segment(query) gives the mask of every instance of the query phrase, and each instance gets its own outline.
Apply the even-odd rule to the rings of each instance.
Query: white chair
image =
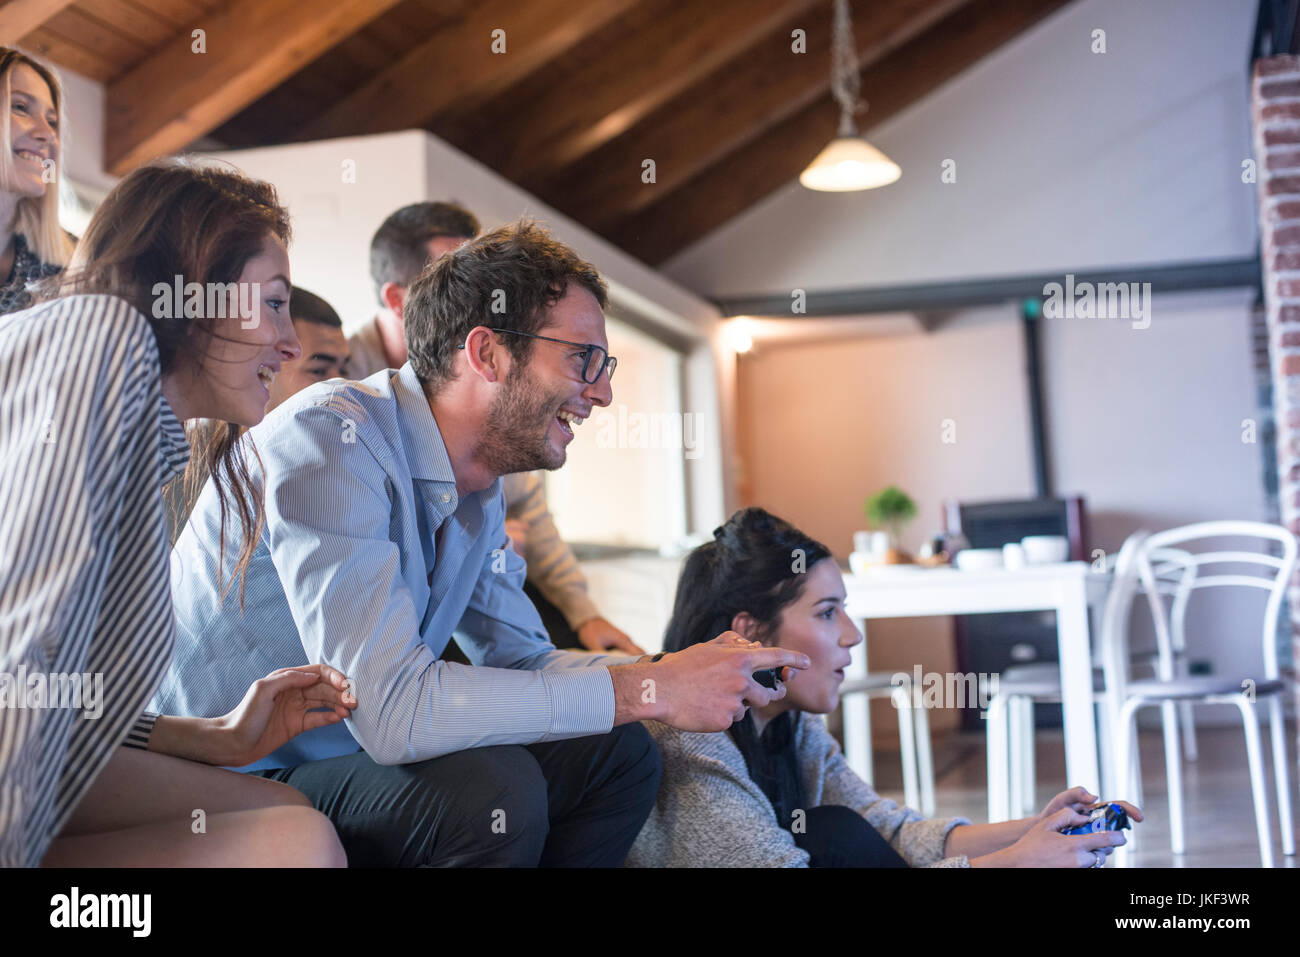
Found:
[[[890,697],[898,711],[900,750],[904,788],[904,805],[919,810],[927,818],[935,815],[934,776],[930,734],[926,709],[922,706],[914,708],[911,681],[906,675],[881,672],[871,672],[864,678],[844,682],[840,689],[841,700],[850,695],[862,694],[869,698]],[[867,741],[869,758],[870,724],[868,715],[864,732]]]
[[[1061,703],[1059,664],[1053,662],[1012,666],[1000,675],[996,694],[990,701],[988,717],[989,805],[990,822],[1025,817],[1037,811],[1036,797],[1034,703]],[[1184,624],[1189,580],[1196,575],[1188,552],[1166,548],[1152,554],[1154,575],[1159,595],[1174,595],[1174,668],[1186,669]],[[1101,642],[1093,642],[1094,702],[1097,706],[1098,742],[1101,755],[1102,790],[1109,794],[1119,788],[1119,775],[1114,771],[1113,746],[1100,654]],[[1113,576],[1120,552],[1105,557],[1104,572],[1113,578],[1098,628],[1126,629],[1133,594],[1114,590]],[[1145,653],[1132,656],[1130,666],[1159,674],[1158,655]],[[1182,705],[1185,736],[1194,735],[1190,702]],[[1124,795],[1140,804],[1140,794]],[[1188,759],[1195,760],[1194,738]],[[1139,584],[1134,565],[1132,586]]]
[[[1286,689],[1279,672],[1276,649],[1277,624],[1282,600],[1296,563],[1297,542],[1286,528],[1263,523],[1221,520],[1185,526],[1150,535],[1137,551],[1136,566],[1154,620],[1158,649],[1158,677],[1130,682],[1125,667],[1128,656],[1126,629],[1103,633],[1103,663],[1109,695],[1112,726],[1120,730],[1121,755],[1117,766],[1127,775],[1127,788],[1134,789],[1141,776],[1136,746],[1136,715],[1141,708],[1159,705],[1162,712],[1170,809],[1171,847],[1176,855],[1184,852],[1184,813],[1175,703],[1188,702],[1228,704],[1235,706],[1242,717],[1262,866],[1273,866],[1270,820],[1255,699],[1268,699],[1275,776],[1284,854],[1295,854],[1281,693]],[[1196,576],[1188,578],[1173,603],[1183,617],[1191,593],[1206,588],[1249,588],[1268,592],[1261,632],[1264,668],[1261,676],[1189,677],[1174,673],[1173,636],[1173,610],[1167,616],[1155,575],[1161,550],[1193,542],[1228,537],[1249,537],[1279,544],[1281,556],[1266,551],[1219,550],[1189,554]],[[1205,572],[1208,565],[1246,567],[1250,573]]]

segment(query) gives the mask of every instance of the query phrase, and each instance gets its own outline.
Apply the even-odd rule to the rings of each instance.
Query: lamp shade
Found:
[[[800,183],[807,188],[822,191],[849,191],[871,189],[891,184],[901,177],[901,168],[881,152],[858,136],[841,136],[831,141],[799,176]]]

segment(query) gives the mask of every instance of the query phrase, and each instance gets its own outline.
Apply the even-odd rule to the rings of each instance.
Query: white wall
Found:
[[[1050,453],[1059,491],[1086,494],[1092,545],[1114,552],[1128,534],[1141,528],[1151,531],[1212,519],[1267,520],[1260,441],[1243,441],[1243,420],[1259,418],[1250,342],[1252,293],[1226,292],[1154,296],[1150,328],[1135,329],[1125,320],[1061,320],[1045,322],[1043,342],[1046,415],[1051,436]],[[1246,674],[1262,672],[1261,633],[1263,603],[1256,595],[1207,594],[1189,613],[1189,641],[1194,658],[1210,660],[1215,674]],[[1135,621],[1136,635],[1145,638],[1152,630],[1139,616]]]
[[[1252,155],[1249,131],[1247,64],[1257,2],[1250,0],[1076,0],[869,134],[869,138],[902,166],[902,179],[888,187],[856,194],[814,193],[793,182],[673,258],[665,266],[666,274],[707,296],[868,286],[1250,256],[1256,241],[1254,185],[1241,182],[1241,162]],[[941,163],[951,157],[957,164],[957,183],[940,182]],[[1093,29],[1105,29],[1107,53],[1089,52]]]

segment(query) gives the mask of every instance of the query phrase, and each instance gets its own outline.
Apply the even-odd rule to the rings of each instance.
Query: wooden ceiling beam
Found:
[[[831,4],[824,4],[785,24],[783,28],[646,119],[639,127],[580,161],[538,189],[539,195],[560,205],[565,212],[601,233],[691,180],[744,144],[828,95],[830,78]],[[854,37],[859,63],[868,64],[915,37],[969,0],[858,0],[854,4]],[[792,52],[790,32],[797,27],[806,31],[807,53]],[[642,182],[642,164],[647,158],[655,161],[656,183]],[[875,91],[864,87],[864,98],[871,100]]]
[[[635,4],[636,0],[527,0],[485,0],[434,34],[387,69],[295,131],[296,140],[314,140],[346,135],[362,135],[425,126],[434,115],[453,106],[467,109],[494,96],[586,38]],[[494,30],[505,31],[505,53],[492,52]]]
[[[702,5],[695,0],[658,0],[635,11],[642,24],[625,32],[580,69],[544,91],[519,115],[519,100],[507,92],[498,108],[472,118],[476,135],[459,137],[476,145],[476,157],[529,189],[588,153],[604,145],[744,51],[823,0],[718,0]],[[509,137],[492,136],[492,130],[509,129]]]
[[[196,20],[151,57],[107,86],[105,168],[119,176],[157,156],[177,151],[210,131],[349,35],[395,5],[400,0],[338,0],[315,6],[307,17],[299,0],[234,0],[226,7]],[[206,52],[192,53],[192,30],[204,29]]]
[[[677,189],[660,194],[656,201],[618,223],[605,236],[655,266],[781,187],[790,183],[837,132],[839,105],[827,94],[814,105],[764,132]],[[863,125],[864,132],[902,111],[1069,1],[1065,0],[974,0],[905,45],[861,72],[861,90],[871,104]]]
[[[41,26],[54,15],[70,5],[75,0],[11,0],[0,7],[0,45],[16,45],[26,36]]]

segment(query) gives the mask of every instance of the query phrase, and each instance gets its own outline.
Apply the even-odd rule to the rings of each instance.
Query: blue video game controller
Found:
[[[1092,808],[1090,812],[1090,821],[1086,824],[1064,830],[1060,833],[1068,835],[1080,835],[1102,831],[1113,831],[1132,828],[1123,806],[1113,803],[1103,803]]]

